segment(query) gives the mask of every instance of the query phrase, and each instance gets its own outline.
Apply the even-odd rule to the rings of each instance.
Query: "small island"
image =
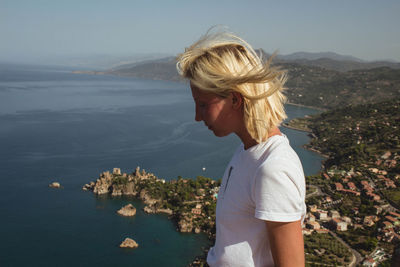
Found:
[[[125,238],[125,239],[119,246],[119,247],[124,248],[136,248],[140,245],[138,245],[137,242],[130,238]]]
[[[131,204],[129,204],[123,207],[119,210],[118,209],[117,213],[123,216],[130,217],[135,215],[136,213],[136,208]]]
[[[61,186],[59,182],[53,182],[49,184],[49,187],[52,188],[61,188]]]

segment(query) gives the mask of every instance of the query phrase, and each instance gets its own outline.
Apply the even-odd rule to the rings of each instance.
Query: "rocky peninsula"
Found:
[[[140,169],[138,166],[134,172],[129,174],[121,172],[120,168],[114,168],[112,173],[108,171],[101,173],[97,180],[84,185],[82,189],[91,191],[97,195],[124,196],[136,197],[145,203],[144,211],[147,213],[163,213],[168,215],[176,222],[177,228],[180,232],[206,233],[212,241],[215,237],[215,214],[216,200],[220,185],[220,181],[216,181],[205,177],[200,176],[195,179],[184,179],[181,177],[175,180],[167,181],[158,178],[153,174]],[[128,214],[136,213],[136,209],[128,204],[117,212],[124,216],[133,216]]]

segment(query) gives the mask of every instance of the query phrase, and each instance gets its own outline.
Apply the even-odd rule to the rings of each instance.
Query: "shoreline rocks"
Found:
[[[127,205],[123,207],[119,210],[118,209],[117,213],[123,216],[129,217],[130,216],[134,216],[136,213],[136,208],[131,204],[127,204]]]
[[[189,233],[193,231],[194,225],[193,227],[193,223],[191,219],[183,216],[179,221],[178,224],[178,228],[180,232],[185,232]]]
[[[162,213],[168,215],[174,215],[173,210],[167,208],[165,209],[161,208],[157,208],[153,205],[154,206],[148,205],[146,205],[143,209],[144,212],[148,214],[153,214]]]
[[[139,198],[147,205],[148,205],[152,206],[158,202],[158,200],[156,199],[150,198],[152,197],[148,194],[147,190],[144,189],[140,191]]]
[[[137,248],[139,246],[137,242],[130,238],[125,238],[125,239],[119,246],[119,247],[124,248]]]
[[[152,206],[145,206],[143,209],[144,212],[148,214],[152,214],[157,212],[156,211],[154,207]]]
[[[92,192],[95,186],[95,184],[92,180],[90,183],[85,184],[82,188],[82,190],[86,191],[88,190],[92,190]]]

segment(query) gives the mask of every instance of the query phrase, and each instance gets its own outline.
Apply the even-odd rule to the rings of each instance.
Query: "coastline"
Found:
[[[312,131],[310,130],[304,129],[297,127],[295,127],[288,124],[290,123],[282,123],[281,126],[286,128],[299,131],[303,132],[312,133]]]
[[[306,146],[308,145],[306,144],[302,146],[303,148],[318,154],[320,156],[324,158],[324,159],[328,159],[329,157],[328,155],[324,154],[315,148],[310,146],[311,147]],[[322,160],[321,165],[324,166],[324,162]]]
[[[290,125],[290,121],[286,123],[282,123],[281,126],[286,128],[302,132],[307,132],[311,139],[314,138],[315,138],[315,136],[312,131],[313,130],[308,130],[306,129],[293,126]],[[314,147],[311,146],[309,142],[308,144],[304,144],[302,147],[305,149],[313,152],[316,153],[325,159],[328,159],[329,157],[330,156],[323,153]],[[323,166],[323,161],[321,163]]]
[[[290,105],[302,107],[307,108],[313,109],[323,112],[328,111],[328,109],[321,108],[319,107],[311,106],[300,104],[295,103],[287,101],[285,104]]]

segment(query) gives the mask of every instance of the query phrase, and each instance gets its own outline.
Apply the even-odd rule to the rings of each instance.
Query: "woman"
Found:
[[[303,170],[298,156],[290,146],[286,136],[281,133],[278,126],[286,116],[283,105],[285,98],[282,92],[286,77],[283,71],[270,67],[270,61],[263,63],[249,44],[237,36],[227,33],[217,33],[204,36],[178,56],[177,68],[179,73],[190,81],[190,85],[195,105],[195,121],[202,121],[216,136],[221,137],[234,133],[243,141],[234,154],[224,174],[218,196],[216,212],[216,244],[208,251],[207,262],[211,266],[304,266],[304,248],[301,223],[306,211],[305,202],[305,184]]]

